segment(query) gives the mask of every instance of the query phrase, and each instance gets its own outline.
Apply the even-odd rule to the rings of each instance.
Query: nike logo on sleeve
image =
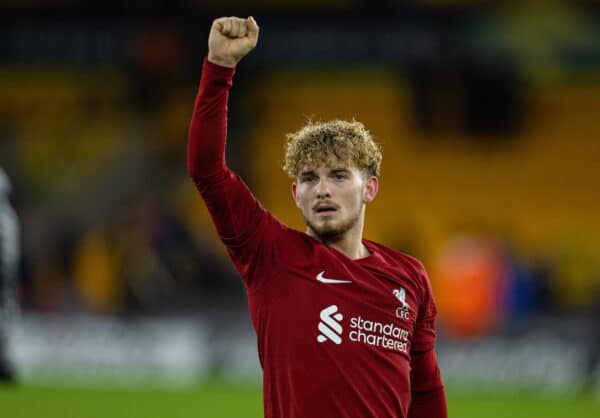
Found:
[[[352,283],[352,281],[348,280],[333,279],[324,277],[324,271],[321,271],[316,277],[317,281],[328,284],[335,284]]]

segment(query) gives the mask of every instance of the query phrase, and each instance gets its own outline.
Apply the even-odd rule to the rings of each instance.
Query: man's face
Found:
[[[378,181],[376,177],[366,177],[358,168],[329,167],[322,165],[315,168],[305,168],[298,176],[292,187],[293,196],[297,206],[301,211],[308,229],[309,235],[313,235],[324,241],[329,241],[338,239],[348,232],[354,229],[361,233],[364,220],[364,204],[373,200],[377,191]]]

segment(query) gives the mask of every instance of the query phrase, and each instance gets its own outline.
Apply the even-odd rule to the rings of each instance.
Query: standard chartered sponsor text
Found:
[[[409,331],[397,326],[392,323],[385,324],[377,322],[366,320],[359,316],[351,318],[350,323],[352,330],[349,334],[350,341],[359,342],[370,345],[394,350],[405,353],[408,353],[408,341]]]

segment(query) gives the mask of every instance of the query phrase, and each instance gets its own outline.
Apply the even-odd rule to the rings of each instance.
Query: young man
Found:
[[[365,208],[376,196],[381,153],[361,123],[338,121],[308,125],[298,132],[288,135],[285,170],[293,178],[292,195],[306,222],[306,233],[290,229],[263,208],[240,178],[227,168],[224,154],[227,125],[227,101],[236,63],[256,46],[259,29],[254,19],[221,18],[214,21],[209,35],[209,52],[205,62],[190,128],[188,150],[188,169],[211,214],[220,236],[246,287],[251,317],[258,337],[258,351],[264,374],[264,414],[270,418],[344,418],[377,417],[443,418],[447,416],[445,394],[434,351],[436,310],[425,270],[416,259],[362,238]]]
[[[8,343],[9,325],[17,310],[16,291],[16,282],[19,248],[18,226],[17,217],[9,201],[10,181],[0,166],[0,382],[12,382],[15,378],[14,371],[8,357]]]

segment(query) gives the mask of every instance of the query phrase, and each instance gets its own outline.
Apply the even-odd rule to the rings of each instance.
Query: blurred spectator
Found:
[[[161,109],[175,88],[182,80],[182,76],[185,72],[185,63],[183,43],[182,37],[174,27],[164,23],[157,23],[143,27],[137,31],[133,40],[129,68],[129,84],[133,101],[137,109],[152,113]]]
[[[8,347],[8,339],[10,332],[10,328],[18,311],[17,286],[19,251],[19,228],[17,216],[10,203],[9,196],[11,185],[3,169],[0,166],[0,381],[11,381],[15,379],[15,374],[9,358]]]
[[[501,252],[493,239],[474,236],[459,236],[448,241],[436,265],[436,296],[440,317],[440,322],[445,330],[453,335],[465,337],[480,335],[487,335],[497,330],[501,316],[501,299],[504,292],[506,268]]]

